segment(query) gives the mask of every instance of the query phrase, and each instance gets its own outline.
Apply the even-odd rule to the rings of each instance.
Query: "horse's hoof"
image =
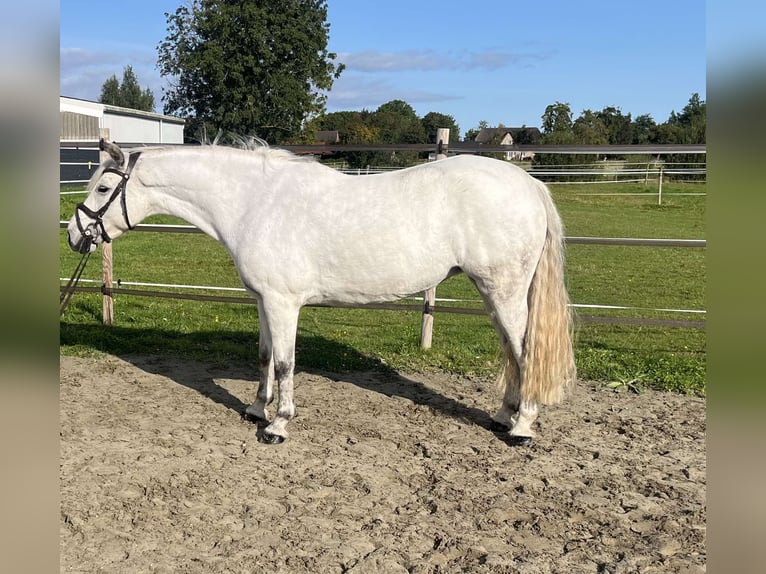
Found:
[[[532,437],[528,436],[522,436],[508,435],[508,441],[511,446],[527,446],[531,445],[532,441]]]
[[[492,432],[503,433],[510,431],[511,427],[495,420],[492,420],[490,424],[489,428]]]
[[[262,439],[264,443],[271,444],[279,444],[284,443],[285,437],[278,435],[267,433],[263,433]]]
[[[242,416],[242,419],[248,422],[256,424],[260,423],[267,422],[266,420],[253,414],[245,412]]]

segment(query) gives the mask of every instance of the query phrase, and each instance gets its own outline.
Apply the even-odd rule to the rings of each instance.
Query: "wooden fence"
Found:
[[[587,153],[636,154],[705,153],[705,145],[678,146],[489,146],[467,142],[449,145],[449,130],[438,131],[436,150],[433,145],[417,144],[394,146],[283,146],[297,153],[322,153],[329,148],[336,152],[340,147],[345,151],[392,151],[411,150],[436,152],[436,160],[444,159],[456,147],[465,153],[507,151],[510,147],[520,151],[536,151],[548,153]],[[81,292],[101,293],[103,297],[102,309],[104,325],[112,325],[114,320],[113,296],[124,295],[239,304],[256,304],[252,297],[184,293],[117,287],[113,285],[112,262],[112,243],[105,243],[101,245],[102,263],[102,283],[100,287],[77,286],[76,291]],[[338,307],[403,311],[418,311],[422,312],[421,333],[421,347],[430,348],[432,340],[433,318],[436,307],[436,287],[424,292],[422,304],[392,303],[379,303],[349,306],[334,305]],[[566,244],[705,248],[707,240],[580,237],[565,237]],[[672,327],[705,328],[705,320],[693,320],[592,316],[577,314],[577,320],[584,323],[607,323]],[[161,233],[203,233],[192,225],[138,224],[133,231]],[[438,312],[479,315],[485,314],[484,309],[447,306],[440,306]],[[90,147],[94,142],[67,142],[67,146]],[[60,228],[66,228],[68,222],[60,221]]]

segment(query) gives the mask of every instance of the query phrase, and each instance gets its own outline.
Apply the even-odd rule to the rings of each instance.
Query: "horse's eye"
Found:
[[[106,193],[109,189],[109,187],[103,184],[98,186],[97,191],[101,193]]]

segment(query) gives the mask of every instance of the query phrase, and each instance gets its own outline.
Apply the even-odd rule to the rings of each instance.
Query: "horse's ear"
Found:
[[[119,165],[123,165],[124,161],[124,155],[120,148],[116,144],[107,141],[103,138],[101,138],[99,144],[99,149],[102,151],[106,151],[113,160]]]

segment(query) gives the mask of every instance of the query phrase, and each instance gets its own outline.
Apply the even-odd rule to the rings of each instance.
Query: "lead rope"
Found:
[[[62,316],[70,301],[72,296],[76,289],[91,253],[89,250],[88,252],[84,254],[77,266],[72,276],[62,291],[60,297],[60,316]]]

